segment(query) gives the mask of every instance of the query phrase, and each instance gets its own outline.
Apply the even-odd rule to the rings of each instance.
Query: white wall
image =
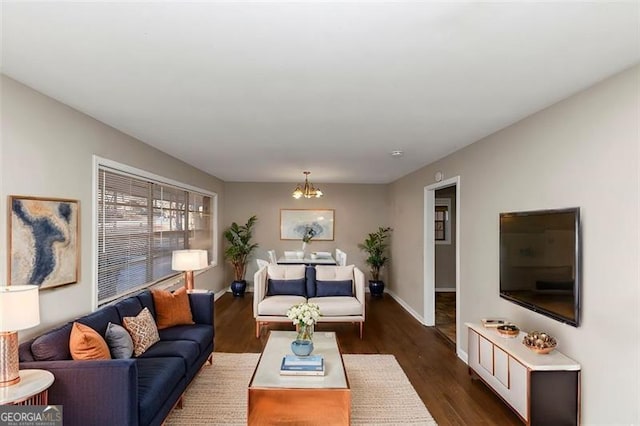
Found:
[[[639,67],[635,67],[521,121],[393,183],[390,194],[392,206],[391,224],[395,229],[393,282],[399,283],[396,293],[417,312],[423,312],[422,299],[422,195],[424,186],[434,183],[434,173],[440,169],[447,177],[460,176],[461,320],[475,322],[486,316],[505,316],[520,325],[523,330],[546,330],[559,340],[559,350],[582,364],[582,419],[585,424],[640,424],[639,410],[640,352],[638,248],[639,196]],[[581,207],[583,244],[582,321],[580,328],[565,325],[499,298],[499,212],[569,207]],[[461,341],[467,342],[465,329]]]
[[[78,283],[45,290],[40,293],[41,313],[41,326],[19,333],[22,339],[39,331],[89,312],[92,308],[94,298],[92,272],[93,258],[92,249],[92,175],[94,154],[172,179],[219,193],[219,212],[223,210],[223,185],[221,181],[81,113],[33,90],[3,75],[1,81],[2,96],[1,139],[2,143],[0,160],[1,170],[0,241],[7,242],[7,195],[22,195],[76,199],[80,201],[81,255],[80,279]],[[217,290],[223,288],[223,261],[219,249],[218,266],[196,277],[196,287]],[[7,264],[6,247],[0,250],[0,283],[7,278]],[[219,217],[218,226],[223,222]]]

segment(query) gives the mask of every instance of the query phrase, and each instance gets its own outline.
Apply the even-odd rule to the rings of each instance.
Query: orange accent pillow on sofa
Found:
[[[177,325],[189,325],[194,323],[187,293],[185,287],[181,288],[172,293],[164,290],[152,290],[156,314],[156,323],[158,329],[162,329]]]
[[[110,351],[106,342],[102,336],[96,331],[90,327],[74,321],[70,334],[69,347],[73,360],[88,360],[111,359]]]

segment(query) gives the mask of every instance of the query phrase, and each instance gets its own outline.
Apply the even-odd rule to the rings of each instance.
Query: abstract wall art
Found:
[[[301,209],[280,209],[281,227],[280,225],[281,233],[280,240],[302,240],[303,236],[310,230],[313,230],[313,241],[319,240],[334,241],[334,209],[321,210]]]
[[[42,289],[74,283],[78,281],[79,259],[79,202],[75,200],[16,196],[9,196],[9,283],[14,285],[29,284],[37,285]]]

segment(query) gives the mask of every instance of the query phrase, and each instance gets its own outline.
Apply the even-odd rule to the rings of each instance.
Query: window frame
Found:
[[[133,178],[141,179],[175,187],[179,189],[211,197],[211,245],[211,256],[208,267],[197,273],[201,273],[214,267],[218,266],[218,193],[184,183],[118,162],[94,155],[93,160],[92,199],[92,255],[93,259],[92,266],[92,294],[93,310],[97,309],[100,305],[112,303],[117,300],[139,290],[133,290],[128,293],[120,295],[117,299],[103,302],[98,301],[98,285],[99,241],[98,230],[99,224],[98,215],[99,211],[98,200],[98,188],[101,168],[111,169],[115,172]],[[150,288],[160,283],[171,284],[178,283],[184,273],[176,271],[176,273],[158,280],[146,283],[142,288]]]

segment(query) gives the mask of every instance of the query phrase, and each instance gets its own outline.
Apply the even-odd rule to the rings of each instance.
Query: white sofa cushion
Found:
[[[272,279],[285,280],[305,278],[305,265],[280,265],[268,264],[267,277]]]
[[[354,280],[354,265],[342,266],[337,266],[317,265],[316,268],[316,280],[329,281],[333,281]]]
[[[281,295],[276,296],[268,296],[259,303],[257,308],[259,316],[282,316],[286,317],[286,311],[296,304],[303,303],[307,300],[304,296]]]
[[[330,317],[335,316],[342,316],[363,315],[363,306],[355,297],[341,296],[330,296],[328,297],[316,297],[308,299],[308,303],[314,303],[318,305],[320,309],[321,317],[320,321],[322,321],[322,316]]]

